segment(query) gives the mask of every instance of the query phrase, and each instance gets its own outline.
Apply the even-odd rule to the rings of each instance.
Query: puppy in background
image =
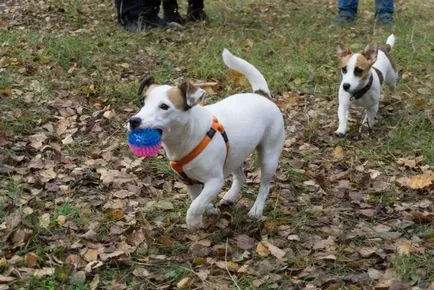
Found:
[[[365,126],[371,127],[376,123],[379,106],[381,87],[384,81],[394,91],[398,77],[398,73],[394,62],[390,55],[390,52],[395,42],[395,37],[393,34],[388,37],[385,46],[378,47],[375,41],[368,45],[362,53],[354,53],[347,46],[339,45],[337,51],[337,56],[341,63],[342,80],[338,91],[339,106],[338,110],[339,126],[335,133],[336,135],[341,136],[345,134],[348,130],[347,125],[350,105],[353,104],[366,108],[366,114],[362,123]]]

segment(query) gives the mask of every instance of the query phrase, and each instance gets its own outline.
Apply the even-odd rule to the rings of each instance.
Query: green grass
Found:
[[[402,275],[403,279],[408,281],[419,282],[422,280],[426,280],[430,283],[434,282],[434,266],[432,262],[434,258],[433,254],[429,252],[425,254],[413,254],[407,255],[397,256],[392,259],[392,263],[395,269]],[[422,270],[426,273],[427,277],[422,277],[418,274],[418,270]]]

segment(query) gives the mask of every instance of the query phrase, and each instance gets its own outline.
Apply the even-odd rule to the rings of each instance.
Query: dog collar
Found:
[[[202,182],[192,179],[187,176],[183,170],[183,167],[190,162],[202,152],[207,146],[215,135],[217,131],[221,134],[226,144],[226,159],[228,155],[229,145],[228,137],[222,125],[214,115],[211,127],[206,134],[199,144],[188,154],[179,160],[175,161],[171,161],[170,164],[173,170],[178,173],[184,183],[188,185],[198,184],[202,184]]]
[[[350,100],[357,100],[361,98],[371,87],[373,82],[373,74],[371,74],[371,75],[368,82],[366,86],[359,90],[354,92],[352,95]]]

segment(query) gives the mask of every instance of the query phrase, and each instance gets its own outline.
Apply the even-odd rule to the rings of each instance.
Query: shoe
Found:
[[[207,20],[207,16],[204,10],[204,5],[203,0],[189,0],[188,3],[187,20],[190,21],[202,21]]]
[[[139,19],[141,24],[142,28],[164,28],[167,26],[167,22],[163,19],[161,19],[158,15],[154,14],[147,14],[143,13]]]
[[[185,25],[185,21],[181,16],[178,11],[178,9],[174,9],[176,10],[164,10],[163,16],[164,14],[163,20],[167,22],[168,23],[177,23],[181,25]]]
[[[346,23],[350,23],[354,21],[355,20],[355,16],[351,16],[339,14],[336,17],[336,21],[339,23],[343,24]]]
[[[393,23],[393,17],[391,13],[381,13],[383,14],[378,14],[376,18],[378,19],[376,20],[380,22],[384,25],[388,25]]]

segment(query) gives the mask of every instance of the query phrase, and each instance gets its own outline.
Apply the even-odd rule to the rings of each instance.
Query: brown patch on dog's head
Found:
[[[177,108],[178,110],[187,111],[189,108],[186,98],[184,94],[180,88],[176,87],[171,87],[167,92],[168,97],[176,109]]]
[[[179,90],[182,92],[182,95],[186,101],[187,107],[187,109],[199,104],[202,102],[205,94],[205,91],[200,88],[197,87],[188,81],[183,81],[182,83],[178,85]]]
[[[361,79],[365,79],[367,78],[369,74],[369,70],[372,64],[371,64],[369,60],[367,60],[365,56],[361,54],[359,55],[357,55],[357,56],[354,69],[354,74],[355,76],[360,78]]]

